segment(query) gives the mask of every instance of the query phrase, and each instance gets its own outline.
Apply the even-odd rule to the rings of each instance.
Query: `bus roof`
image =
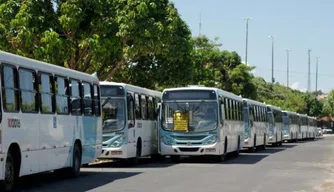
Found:
[[[7,64],[11,64],[26,68],[31,68],[39,71],[46,72],[53,74],[55,74],[66,77],[76,78],[81,80],[84,79],[88,81],[97,83],[99,82],[98,78],[94,75],[86,74],[88,73],[81,72],[71,69],[59,66],[44,62],[29,58],[14,54],[3,51],[0,51],[0,62],[3,63]]]
[[[308,118],[308,115],[306,114],[302,114],[296,113],[301,117]]]
[[[276,106],[270,105],[267,104],[266,106],[271,108],[272,109],[280,111],[282,111],[281,108]]]
[[[256,105],[259,106],[266,107],[268,106],[264,103],[260,103],[262,102],[256,101],[251,99],[243,98],[243,100],[250,104]]]
[[[170,88],[164,89],[163,92],[167,91],[171,91],[188,90],[203,90],[214,91],[219,95],[224,97],[228,97],[232,99],[239,100],[237,101],[242,101],[242,97],[240,96],[238,96],[233,93],[220,89],[214,87],[210,87],[198,86],[193,85],[186,87]]]
[[[289,111],[282,111],[283,113],[287,113],[289,115],[299,115],[295,112]]]
[[[117,82],[107,81],[101,81],[100,84],[102,86],[118,86],[122,86],[125,90],[140,93],[148,94],[156,96],[160,98],[162,94],[162,92],[157,91],[141,87],[129,84]]]

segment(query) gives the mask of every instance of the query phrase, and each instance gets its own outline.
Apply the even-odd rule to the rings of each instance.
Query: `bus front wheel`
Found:
[[[0,191],[12,191],[14,187],[15,177],[15,168],[14,159],[11,153],[9,152],[7,155],[6,161],[5,172],[5,177],[3,181],[0,181]]]

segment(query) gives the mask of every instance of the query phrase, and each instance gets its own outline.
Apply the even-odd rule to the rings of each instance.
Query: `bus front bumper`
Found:
[[[223,153],[223,148],[220,152],[220,148],[219,145],[224,146],[224,144],[222,143],[218,143],[211,145],[190,145],[192,146],[186,145],[167,145],[162,142],[160,143],[161,147],[161,155],[172,155],[191,156],[210,155],[219,155]]]
[[[127,157],[127,155],[126,144],[118,148],[107,148],[103,147],[102,150],[102,154],[97,158],[100,159],[126,159]]]

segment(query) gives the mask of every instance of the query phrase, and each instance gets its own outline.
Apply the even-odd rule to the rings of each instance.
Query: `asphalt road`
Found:
[[[227,192],[238,192],[242,191],[253,192],[301,192],[316,191],[329,185],[327,179],[333,178],[334,168],[334,136],[328,136],[314,141],[310,141],[295,143],[286,143],[279,147],[271,147],[266,150],[253,153],[241,153],[239,157],[232,157],[222,163],[215,163],[211,159],[203,158],[187,158],[182,160],[180,164],[172,164],[167,161],[155,162],[149,162],[145,159],[137,166],[131,168],[119,163],[106,163],[86,168],[82,168],[82,176],[76,179],[70,179],[58,178],[51,173],[40,174],[33,176],[28,176],[21,179],[17,191],[55,191],[63,192],[88,191],[141,192],[212,192],[222,191]]]

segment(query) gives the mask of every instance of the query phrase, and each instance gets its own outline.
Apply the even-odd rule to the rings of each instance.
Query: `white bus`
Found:
[[[281,108],[275,106],[269,105],[267,105],[267,109],[269,126],[269,139],[268,143],[273,145],[274,146],[278,146],[282,145],[283,139],[283,126],[282,113]]]
[[[299,122],[298,139],[300,140],[304,140],[308,139],[309,133],[309,124],[308,120],[309,120],[308,116],[305,114],[298,114],[299,116]]]
[[[0,51],[1,87],[0,136],[0,191],[9,191],[13,189],[14,183],[18,177],[53,170],[64,175],[79,176],[81,165],[90,163],[101,154],[102,146],[102,126],[100,100],[99,80],[94,76],[27,58]]]
[[[308,116],[308,129],[310,133],[309,132],[309,137],[308,139],[314,140],[316,137],[318,131],[317,126],[317,122],[316,117],[314,117]]]
[[[244,148],[248,148],[251,152],[254,152],[256,148],[257,149],[266,149],[266,145],[268,145],[268,140],[269,124],[267,116],[267,108],[266,104],[256,101],[249,99],[243,99],[244,121],[245,119],[245,133]]]
[[[284,141],[293,142],[298,140],[298,134],[299,124],[298,120],[299,118],[297,113],[296,112],[286,111],[282,111],[283,117],[283,139]]]
[[[103,150],[99,159],[113,159],[126,160],[136,165],[140,156],[148,156],[157,157],[158,153],[157,122],[157,104],[161,97],[161,92],[156,91],[124,83],[110,82],[100,82],[101,89],[101,93],[103,129]]]
[[[244,135],[244,125],[242,107],[242,98],[231,93],[215,88],[196,86],[165,89],[162,96],[162,101],[160,109],[159,130],[159,153],[164,156],[170,156],[173,162],[178,162],[181,156],[189,156],[212,155],[216,157],[218,161],[223,161],[228,153],[234,152],[238,156],[239,150],[243,147]]]

